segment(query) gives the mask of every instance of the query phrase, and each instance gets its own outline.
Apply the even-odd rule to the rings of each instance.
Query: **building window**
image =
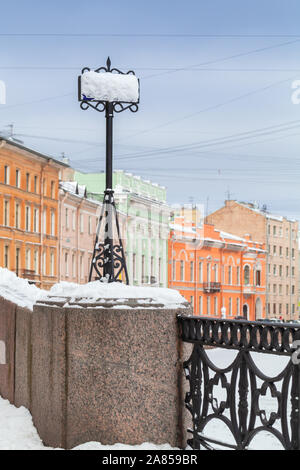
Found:
[[[29,192],[30,190],[30,174],[28,173],[26,173],[26,191]]]
[[[46,260],[47,262],[46,255],[46,251],[44,251],[43,254],[43,275],[46,275],[47,273],[47,267]]]
[[[30,249],[26,249],[25,256],[26,259],[25,260],[26,269],[30,270],[31,268],[31,251]]]
[[[274,302],[273,307],[273,314],[276,315],[276,305]]]
[[[289,256],[289,250],[287,246],[286,251],[286,258],[290,257]]]
[[[214,281],[217,282],[218,282],[218,265],[216,264],[215,263],[213,267],[214,275]]]
[[[8,269],[9,269],[9,246],[7,245],[5,245],[4,250],[4,267]]]
[[[247,264],[244,269],[244,283],[245,285],[249,285],[250,283],[250,268]]]
[[[26,231],[30,231],[30,208],[31,207],[27,206],[25,208],[25,229]]]
[[[68,276],[69,276],[69,265],[68,254],[66,251],[65,256],[65,275]]]
[[[199,262],[199,282],[202,283],[203,281],[203,266],[202,262]]]
[[[34,193],[37,193],[38,191],[38,177],[36,176],[34,176]]]
[[[273,265],[273,275],[276,276],[276,265]]]
[[[136,280],[136,255],[137,254],[133,253],[133,280]],[[173,280],[175,280],[175,269],[176,263],[177,262],[173,261]]]
[[[211,311],[210,313],[210,298],[211,297],[207,296],[207,315],[210,315]]]
[[[72,230],[75,230],[76,228],[76,213],[74,209],[72,212]]]
[[[276,284],[273,284],[273,293],[276,294]]]
[[[211,280],[211,268],[210,263],[207,263],[207,282],[209,283]]]
[[[279,265],[279,276],[282,276],[282,265]]]
[[[38,250],[35,250],[34,253],[34,268],[35,274],[38,274],[39,269],[38,268]]]
[[[180,261],[180,280],[183,281],[184,279],[184,261]]]
[[[232,299],[233,298],[229,297],[229,316],[232,316]]]
[[[231,285],[232,283],[232,267],[230,266],[228,266],[228,284]]]
[[[199,296],[199,315],[202,315],[203,308],[202,303],[202,296]]]
[[[46,234],[47,232],[47,211],[48,210],[44,209],[43,214],[43,233]]]
[[[83,277],[83,255],[80,255],[80,279],[84,278]]]
[[[276,255],[276,245],[274,245],[273,248],[273,255]]]
[[[286,277],[290,276],[289,275],[289,266],[286,266]]]
[[[240,298],[237,298],[236,301],[236,312],[237,316],[240,315]]]
[[[91,235],[92,233],[92,219],[90,215],[88,218],[88,234]]]
[[[52,209],[51,214],[51,235],[54,236],[55,236],[55,213]]]
[[[194,263],[192,260],[190,263],[190,281],[193,282],[194,280]]]
[[[154,258],[155,257],[151,256],[150,265],[150,273],[151,279],[154,275]]]
[[[33,221],[33,230],[34,232],[38,232],[39,230],[39,209],[35,208],[34,210]]]
[[[54,199],[55,199],[55,182],[53,181],[51,181],[51,198]]]
[[[9,226],[9,202],[10,201],[6,200],[4,202],[4,224],[5,226]]]
[[[75,265],[76,267],[75,260],[75,255],[73,252],[72,257],[72,276],[75,277],[76,277],[76,269]]]
[[[10,170],[9,166],[4,166],[4,184],[8,184],[9,186],[10,182]]]
[[[20,188],[21,180],[21,174],[19,169],[16,169],[16,187],[19,188]]]
[[[20,249],[18,246],[16,249],[16,272],[17,276],[19,275],[20,265]]]
[[[65,226],[67,230],[69,227],[69,219],[68,212],[68,208],[66,208],[65,211]]]
[[[142,283],[145,283],[146,282],[145,273],[145,255],[142,255]]]
[[[83,233],[84,231],[84,215],[82,214],[80,214],[80,232]]]
[[[54,257],[54,252],[51,252],[50,255],[50,275],[53,276],[54,276],[55,272]]]
[[[273,226],[273,236],[276,236],[276,226]]]
[[[256,286],[261,286],[261,272],[260,270],[256,270]]]
[[[15,208],[15,226],[18,230],[20,227],[20,204],[18,203],[16,203]]]

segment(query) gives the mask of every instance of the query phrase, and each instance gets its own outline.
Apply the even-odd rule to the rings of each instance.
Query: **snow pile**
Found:
[[[5,268],[0,268],[0,296],[16,304],[21,307],[25,307],[32,310],[35,303],[39,298],[47,293],[46,291],[40,289],[34,285],[29,283],[26,279],[19,278],[15,273]]]
[[[44,446],[33,424],[30,412],[24,407],[17,408],[9,403],[9,401],[0,398],[0,450],[45,450],[50,449]]]
[[[124,102],[131,102],[136,103],[139,99],[139,85],[138,80],[135,75],[129,74],[121,74],[108,72],[102,73],[91,71],[87,71],[81,75],[81,92],[86,98],[90,98],[101,101],[107,101],[111,102],[115,101]]]
[[[22,406],[18,408],[10,404],[9,401],[0,397],[0,450],[54,450],[53,448],[44,446],[34,426],[30,412],[26,408]],[[136,445],[132,446],[123,444],[103,445],[98,442],[89,442],[76,446],[73,450],[123,450],[127,449],[146,450],[170,450],[174,449],[169,444],[157,445],[150,443],[144,443],[140,445]]]
[[[63,281],[51,287],[50,291],[46,292],[46,296],[65,297],[69,297],[73,300],[83,298],[88,302],[92,303],[104,299],[118,299],[118,309],[122,302],[123,301],[129,299],[136,299],[142,303],[146,299],[151,299],[155,305],[155,303],[160,304],[166,308],[180,308],[186,306],[187,304],[186,300],[182,297],[178,291],[171,289],[165,288],[145,287],[129,286],[119,282],[111,283],[106,283],[95,281],[85,284],[78,284]],[[46,299],[44,295],[40,300],[41,302]]]

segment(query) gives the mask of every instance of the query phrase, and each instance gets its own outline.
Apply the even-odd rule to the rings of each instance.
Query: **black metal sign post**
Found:
[[[92,259],[89,276],[89,283],[93,278],[109,282],[121,281],[122,275],[124,275],[126,284],[129,284],[128,275],[123,245],[121,237],[117,211],[114,200],[113,181],[113,117],[114,112],[119,113],[127,109],[133,112],[138,112],[138,102],[105,101],[92,99],[81,94],[81,75],[78,78],[78,97],[81,109],[86,110],[90,107],[99,112],[105,112],[106,122],[106,187],[104,193],[103,205],[97,228]],[[116,68],[111,68],[111,62],[109,56],[105,67],[101,67],[95,70],[96,73],[108,72],[126,75]],[[113,234],[113,223],[115,223],[117,234],[117,241],[115,242]],[[88,68],[83,68],[81,74],[91,70]],[[127,74],[135,75],[133,71],[128,71]],[[101,237],[103,241],[101,244]]]

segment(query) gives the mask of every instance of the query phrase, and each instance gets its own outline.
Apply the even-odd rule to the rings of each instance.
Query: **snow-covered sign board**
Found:
[[[112,102],[139,103],[139,82],[136,76],[132,74],[123,74],[108,72],[85,71],[80,77],[80,100],[86,100],[105,101]]]

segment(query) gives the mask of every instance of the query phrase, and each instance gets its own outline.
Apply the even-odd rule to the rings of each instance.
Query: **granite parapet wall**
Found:
[[[36,304],[32,318],[32,393],[31,410],[34,422],[45,444],[54,447],[71,448],[86,441],[98,441],[104,444],[125,443],[135,445],[143,442],[164,443],[182,447],[185,440],[183,425],[182,344],[179,339],[176,315],[183,312],[179,309],[147,308],[67,308]]]

